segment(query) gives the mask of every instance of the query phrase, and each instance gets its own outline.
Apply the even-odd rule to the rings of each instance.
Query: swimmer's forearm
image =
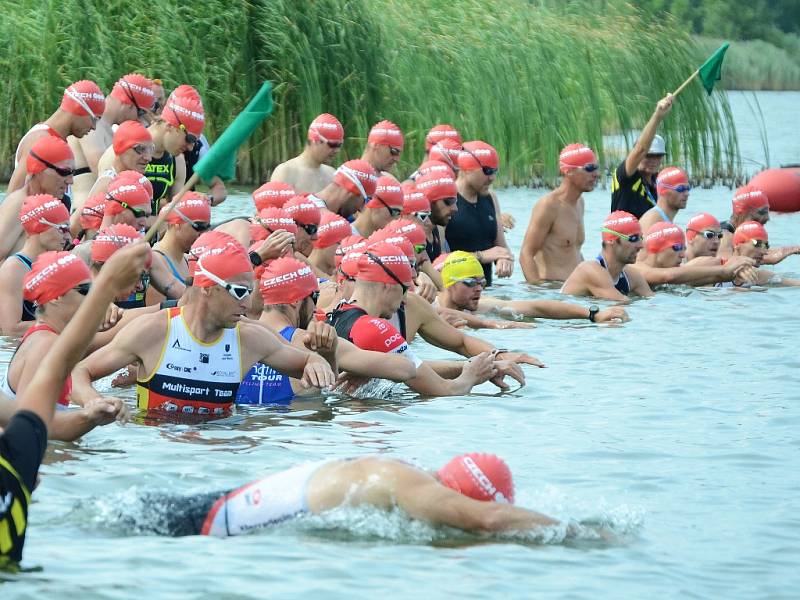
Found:
[[[77,410],[72,410],[56,412],[52,422],[51,427],[48,432],[48,439],[71,442],[92,430],[97,425],[89,418],[87,410],[82,409]]]
[[[764,257],[762,260],[762,264],[774,265],[782,261],[789,256],[800,253],[800,246],[785,246],[770,250]]]
[[[512,301],[504,305],[527,316],[551,319],[589,319],[589,308],[577,304],[554,300],[540,300],[526,301],[522,301]]]
[[[459,361],[441,360],[427,360],[423,362],[432,369],[439,376],[446,379],[454,379],[461,375],[464,363]]]

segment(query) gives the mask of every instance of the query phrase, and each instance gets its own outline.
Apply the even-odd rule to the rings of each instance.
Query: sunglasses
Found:
[[[70,228],[68,224],[59,224],[51,222],[48,220],[43,218],[39,218],[39,222],[59,231],[60,233],[64,234],[70,232]]]
[[[426,244],[416,244],[415,243],[414,248],[415,253],[419,254],[425,251],[426,251]]]
[[[91,283],[84,283],[76,286],[72,289],[78,293],[83,296],[87,296],[91,288]]]
[[[401,149],[399,148],[389,146],[389,151],[392,156],[399,156],[401,153]]]
[[[29,153],[33,158],[37,160],[43,164],[47,167],[55,171],[59,176],[64,177],[69,177],[75,175],[75,169],[69,168],[58,167],[52,163],[44,159],[31,150]]]
[[[373,197],[380,202],[389,212],[391,218],[396,218],[402,214],[402,209],[389,206],[389,205],[377,195]]]
[[[491,176],[496,174],[498,170],[497,168],[493,168],[484,166],[482,166],[482,171],[485,176]]]
[[[769,242],[764,240],[762,240],[752,239],[751,241],[754,247],[759,248],[769,249],[770,247]]]
[[[137,155],[152,154],[154,153],[155,149],[154,145],[150,144],[150,145],[137,144],[131,148]]]
[[[198,259],[196,265],[196,274],[202,274],[215,283],[223,288],[234,298],[240,301],[245,299],[253,292],[253,288],[243,285],[229,283],[223,280],[212,273],[204,269],[201,262],[201,259]]]
[[[642,239],[642,234],[636,234],[628,235],[603,227],[600,232],[610,233],[622,239],[631,243],[639,243]]]
[[[346,273],[340,268],[338,270],[344,280],[348,281],[355,282],[355,278],[350,275]]]
[[[688,231],[692,231],[700,235],[709,240],[711,240],[715,238],[722,239],[723,235],[722,231],[717,232],[710,230],[706,230],[700,231],[692,229],[687,229]]]
[[[593,164],[588,164],[583,166],[582,169],[586,172],[590,173],[598,170],[600,165],[596,164],[592,163]]]
[[[145,218],[149,216],[145,210],[132,206],[125,202],[119,200],[115,198],[109,194],[106,194],[106,199],[114,201],[121,205],[125,209],[130,210],[135,218],[138,219]]]
[[[462,283],[468,287],[472,288],[477,286],[486,287],[486,279],[482,277],[480,278],[472,277],[461,279],[456,280],[456,282]]]
[[[677,252],[681,252],[685,250],[685,245],[681,243],[677,243],[679,244],[673,244],[671,247],[673,251]]]
[[[406,293],[410,287],[406,285],[380,260],[381,259],[369,251],[363,253],[368,257],[374,262],[392,279],[399,285],[401,286],[403,294],[407,294]]]
[[[429,218],[431,213],[430,212],[422,211],[418,211],[420,212],[416,212],[412,213],[413,216],[421,221],[425,221]]]
[[[318,225],[314,224],[305,224],[297,223],[298,227],[303,229],[309,236],[313,236],[317,234],[318,229]]]
[[[768,214],[769,212],[769,207],[765,207],[758,209],[756,212],[756,214],[763,216]]]
[[[665,188],[670,189],[678,193],[690,192],[692,190],[692,186],[688,184],[681,184],[677,186],[672,186],[663,182],[660,186]]]
[[[188,224],[196,231],[201,233],[210,230],[210,223],[198,221],[194,221],[190,219],[183,213],[177,208],[173,208],[174,212],[184,221]]]
[[[340,168],[342,174],[348,179],[355,184],[359,191],[365,203],[369,202],[372,198],[367,194],[365,189],[359,178],[346,166],[342,165]]]
[[[338,149],[343,146],[343,142],[332,142],[325,138],[319,131],[315,130],[316,134],[322,142],[326,143],[330,149]]]
[[[173,109],[173,113],[179,125],[178,128],[184,133],[186,142],[193,145],[197,143],[198,137],[188,131],[186,127],[182,122],[175,111]]]
[[[452,206],[456,204],[457,202],[457,198],[455,197],[450,197],[452,198],[447,198],[439,199],[447,206]]]

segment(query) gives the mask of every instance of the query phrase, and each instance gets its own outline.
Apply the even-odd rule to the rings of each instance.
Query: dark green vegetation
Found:
[[[301,150],[308,122],[319,112],[331,112],[343,120],[348,138],[342,157],[358,156],[370,124],[388,117],[404,128],[407,142],[399,172],[403,174],[422,159],[424,134],[431,125],[446,121],[459,128],[467,139],[483,139],[499,147],[504,182],[527,183],[534,177],[555,178],[558,152],[567,142],[587,141],[603,155],[602,134],[608,131],[637,131],[649,117],[658,98],[677,87],[699,64],[689,30],[670,19],[653,20],[620,0],[607,1],[600,11],[592,1],[554,4],[512,0],[491,4],[474,0],[416,2],[411,0],[207,0],[191,3],[156,0],[143,4],[89,0],[25,0],[6,4],[0,32],[5,43],[0,51],[0,155],[7,170],[18,138],[31,124],[50,115],[68,82],[83,78],[95,79],[107,93],[119,75],[135,70],[164,80],[169,89],[180,83],[193,83],[204,97],[210,139],[223,129],[265,79],[274,83],[276,112],[241,151],[239,181],[255,183],[263,181],[275,165]],[[690,166],[697,176],[724,176],[736,172],[737,146],[727,102],[721,93],[708,97],[698,83],[681,95],[679,105],[666,122],[672,162]]]

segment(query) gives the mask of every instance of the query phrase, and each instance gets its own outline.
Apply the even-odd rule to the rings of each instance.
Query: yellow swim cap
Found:
[[[464,279],[471,278],[480,278],[484,277],[484,271],[481,263],[477,260],[473,254],[463,251],[453,251],[446,259],[441,270],[442,280],[445,288],[448,288],[457,282]]]

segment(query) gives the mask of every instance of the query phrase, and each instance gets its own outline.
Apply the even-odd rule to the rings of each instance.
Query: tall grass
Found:
[[[240,153],[239,178],[241,182],[262,182],[276,164],[301,151],[308,122],[319,112],[332,112],[342,120],[349,138],[341,158],[359,156],[370,125],[383,117],[397,122],[406,133],[407,144],[400,170],[410,170],[422,157],[424,134],[436,122],[450,122],[468,139],[484,139],[501,150],[505,182],[526,183],[536,176],[552,181],[557,173],[557,153],[567,142],[586,141],[603,154],[603,133],[614,130],[628,134],[628,143],[650,115],[656,101],[696,68],[696,48],[673,22],[645,22],[640,14],[622,1],[553,3],[512,0],[491,4],[474,0],[416,2],[412,0],[205,0],[196,4],[157,0],[144,4],[82,0],[22,0],[6,6],[0,32],[6,43],[0,51],[0,154],[7,176],[16,141],[32,123],[48,117],[66,84],[81,77],[95,79],[107,92],[119,76],[133,69],[164,80],[168,87],[190,82],[200,90],[206,107],[209,137],[213,140],[265,79],[273,82],[277,111]],[[736,140],[729,109],[723,95],[706,96],[699,86],[690,86],[665,124],[672,161],[690,166],[698,176],[726,176],[738,170]]]
[[[796,49],[793,53],[763,40],[736,41],[732,43],[724,67],[722,84],[726,89],[739,90],[800,90],[800,36],[785,34],[785,38],[794,38]],[[697,41],[699,56],[710,53],[722,42],[717,39],[700,37]]]

